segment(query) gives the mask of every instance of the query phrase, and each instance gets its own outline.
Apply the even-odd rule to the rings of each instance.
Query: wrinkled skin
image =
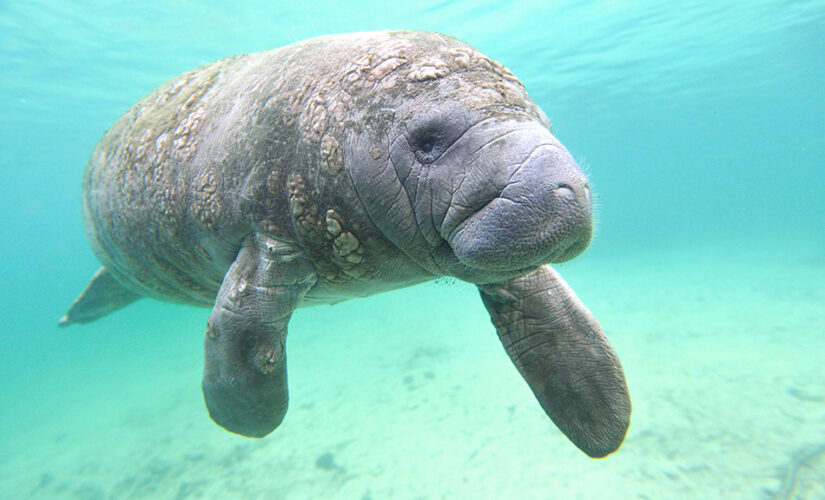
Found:
[[[143,99],[112,127],[93,153],[84,180],[84,213],[89,239],[103,266],[60,324],[89,322],[145,296],[212,307],[205,340],[204,398],[212,418],[228,431],[259,438],[277,428],[287,411],[286,332],[291,313],[299,307],[372,294],[448,275],[476,284],[505,349],[551,419],[583,452],[598,458],[618,449],[629,426],[630,403],[621,365],[597,322],[548,263],[568,261],[586,249],[592,233],[591,193],[586,178],[564,146],[552,135],[547,119],[508,70],[455,39],[431,33],[379,32],[322,37],[272,51],[226,59],[182,75]]]

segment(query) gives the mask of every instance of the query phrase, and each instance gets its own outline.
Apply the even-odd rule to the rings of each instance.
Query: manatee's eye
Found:
[[[432,164],[439,160],[445,153],[470,127],[476,121],[460,103],[449,101],[440,105],[436,110],[416,117],[410,121],[406,130],[406,138],[410,148],[417,162],[423,165]]]
[[[438,133],[437,129],[428,128],[414,131],[411,135],[411,144],[416,160],[423,164],[430,164],[436,161],[446,148],[443,135]]]

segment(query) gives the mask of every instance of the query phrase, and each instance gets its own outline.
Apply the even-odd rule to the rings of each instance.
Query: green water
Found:
[[[307,7],[290,2],[24,2],[0,2],[0,272],[0,498],[277,498],[492,498],[636,498],[825,498],[825,67],[825,1],[379,2],[316,2]],[[633,403],[632,425],[622,449],[604,460],[587,459],[551,424],[506,356],[473,286],[461,283],[433,283],[338,305],[299,310],[289,327],[290,410],[281,428],[261,441],[228,434],[208,419],[200,389],[205,310],[144,300],[90,325],[57,330],[56,322],[99,265],[86,243],[80,212],[80,179],[90,152],[105,130],[136,100],[182,71],[232,54],[265,50],[326,33],[400,28],[440,31],[464,40],[512,70],[552,120],[555,133],[587,170],[596,193],[598,234],[584,255],[557,268],[601,322],[624,364]]]

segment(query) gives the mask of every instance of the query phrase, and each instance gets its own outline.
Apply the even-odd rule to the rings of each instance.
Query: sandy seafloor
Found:
[[[634,255],[580,259],[558,267],[601,322],[624,363],[633,402],[632,426],[621,450],[603,460],[588,459],[551,424],[502,350],[474,288],[459,282],[432,283],[342,304],[299,310],[293,318],[288,345],[291,407],[282,426],[265,439],[251,440],[226,433],[208,419],[200,391],[202,329],[209,311],[144,301],[93,325],[65,332],[75,342],[96,342],[84,367],[61,359],[52,393],[71,387],[65,400],[51,395],[14,435],[3,434],[10,451],[0,458],[2,498],[217,498],[300,499],[304,498],[401,499],[430,498],[825,498],[825,287],[825,247],[806,241],[770,245],[760,241],[742,240],[675,250],[652,250]]]

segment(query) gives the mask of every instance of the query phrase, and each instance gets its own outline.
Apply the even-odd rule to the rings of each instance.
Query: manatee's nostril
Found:
[[[569,184],[564,183],[560,183],[553,192],[559,198],[572,202],[590,204],[592,195],[589,184],[585,183],[577,189]]]
[[[576,195],[574,189],[570,185],[566,184],[559,184],[555,191],[556,196],[572,201],[576,201]]]

